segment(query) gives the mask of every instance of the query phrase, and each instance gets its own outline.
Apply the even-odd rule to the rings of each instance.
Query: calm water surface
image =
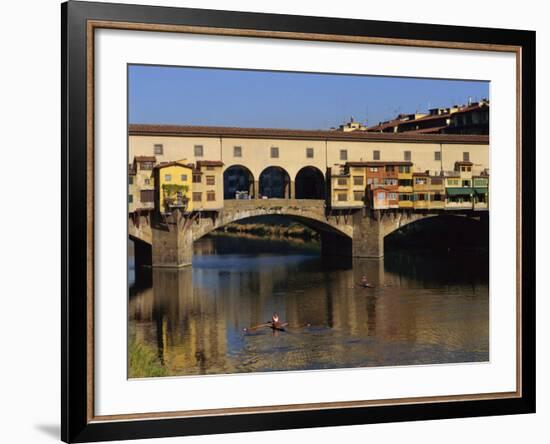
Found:
[[[192,267],[181,270],[134,269],[130,260],[129,340],[131,344],[138,344],[148,351],[168,375],[181,375],[423,364],[489,361],[488,253],[482,250],[432,253],[419,252],[387,252],[384,260],[329,258],[320,257],[319,245],[216,235],[196,241]],[[266,322],[274,312],[290,325],[287,332],[274,332],[262,328],[252,333],[244,333],[243,328]],[[365,290],[357,286],[363,274],[377,287]]]

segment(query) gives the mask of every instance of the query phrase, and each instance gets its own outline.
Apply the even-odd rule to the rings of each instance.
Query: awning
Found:
[[[470,195],[473,194],[474,190],[473,188],[467,187],[460,188],[456,187],[458,188],[446,188],[446,194],[452,196],[466,195]]]
[[[488,192],[488,188],[484,187],[475,187],[474,190],[476,194],[487,194]]]

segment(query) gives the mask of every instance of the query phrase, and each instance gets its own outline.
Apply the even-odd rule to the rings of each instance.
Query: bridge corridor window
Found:
[[[238,165],[233,165],[226,169],[223,174],[224,199],[246,199],[254,197],[254,178],[251,172],[246,167]]]
[[[269,198],[290,198],[290,177],[284,169],[280,167],[268,167],[260,173],[259,182],[259,191],[262,197]]]
[[[342,149],[341,151],[340,149],[340,160],[344,160],[344,161],[348,159],[348,153],[346,149]]]
[[[313,158],[314,156],[314,149],[312,148],[306,148],[306,158]]]
[[[297,174],[295,180],[295,198],[300,199],[325,199],[325,182],[323,174],[320,170],[312,166],[308,166],[301,169]]]
[[[271,158],[279,158],[279,148],[277,147],[271,147]]]
[[[195,145],[194,148],[194,156],[197,157],[203,157],[204,153],[203,145]]]
[[[404,160],[407,161],[411,161],[411,151],[404,151]]]
[[[374,150],[373,153],[373,160],[378,161],[376,160],[380,160],[380,151],[378,150]]]
[[[468,152],[463,152],[463,161],[465,162],[469,162],[470,160],[470,153]]]
[[[240,146],[234,146],[233,152],[233,156],[236,157],[242,157],[242,147]]]
[[[441,161],[441,152],[439,151],[435,151],[434,154],[434,161]]]
[[[163,144],[154,144],[154,154],[157,155],[163,155]]]

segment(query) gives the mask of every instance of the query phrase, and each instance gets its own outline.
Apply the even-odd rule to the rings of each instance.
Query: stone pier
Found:
[[[173,214],[167,215],[154,214],[151,228],[152,234],[152,263],[153,267],[160,267],[179,268],[191,265],[193,252],[193,240],[192,227],[193,221],[190,217],[186,216],[179,210],[174,210]]]
[[[380,218],[379,213],[374,215],[374,217],[366,217],[360,212],[353,215],[353,227],[354,225],[352,240],[352,256],[362,258],[382,258],[384,255],[384,228]]]

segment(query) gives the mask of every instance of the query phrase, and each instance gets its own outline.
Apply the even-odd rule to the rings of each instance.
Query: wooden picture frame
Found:
[[[66,442],[80,442],[329,426],[526,413],[535,412],[535,39],[535,32],[525,31],[296,16],[69,1],[62,5],[62,250],[62,439]],[[517,290],[517,388],[515,392],[340,402],[317,404],[155,413],[142,412],[131,415],[94,416],[94,69],[94,31],[105,28],[124,30],[217,35],[407,46],[423,48],[443,48],[515,53],[517,62],[517,135],[516,140],[517,172]]]

